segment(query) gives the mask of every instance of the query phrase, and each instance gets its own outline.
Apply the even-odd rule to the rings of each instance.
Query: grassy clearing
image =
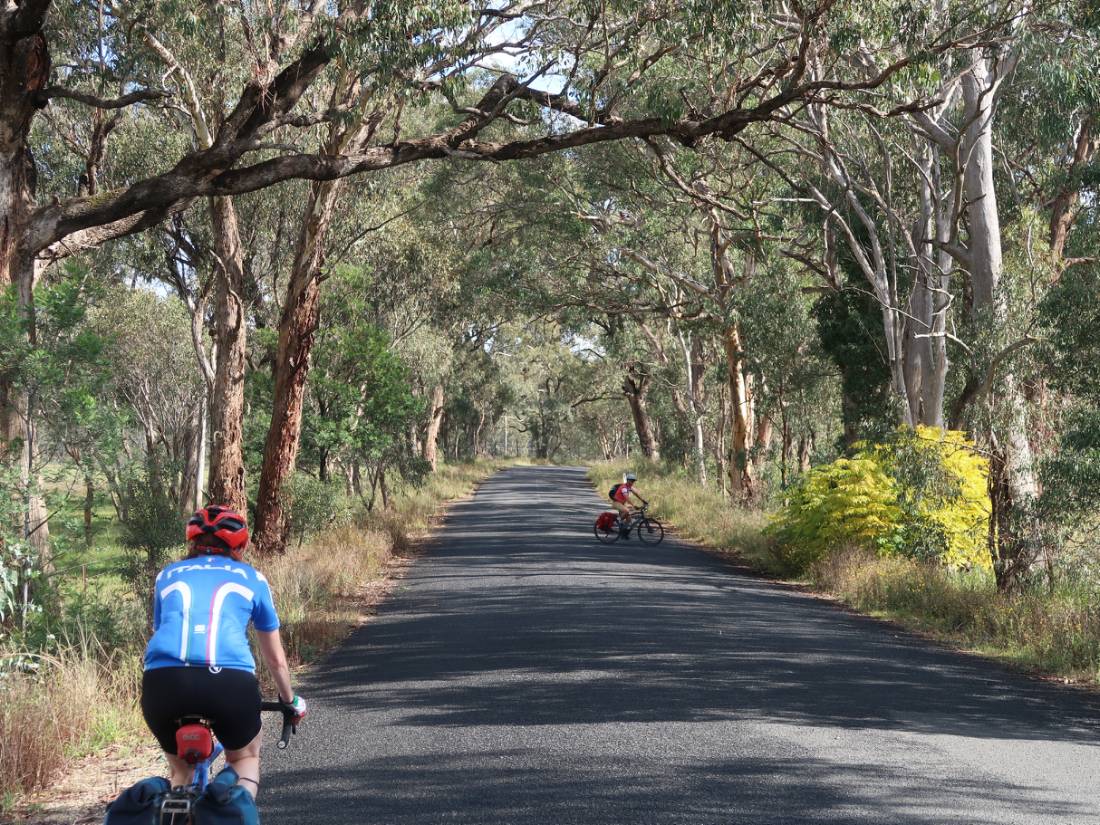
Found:
[[[112,617],[98,615],[111,603],[98,598],[84,606],[72,623],[74,638],[60,642],[49,656],[0,650],[6,660],[0,668],[0,812],[17,803],[21,795],[47,786],[68,761],[117,742],[142,742],[150,740],[138,707],[144,628],[139,624],[123,638],[112,638],[112,650],[99,641],[95,628]],[[444,465],[422,486],[395,489],[391,509],[362,515],[356,524],[328,532],[324,537],[288,550],[284,557],[263,561],[252,559],[271,581],[283,626],[284,645],[293,664],[308,664],[343,638],[361,617],[364,590],[384,579],[392,559],[410,553],[417,539],[439,515],[442,503],[467,495],[476,485],[502,465],[491,461],[472,464]],[[131,619],[137,603],[134,598],[113,600]],[[92,582],[91,592],[113,592],[116,581]],[[64,609],[76,608],[71,600]]]
[[[991,573],[980,571],[955,571],[940,565],[895,555],[887,556],[845,548],[834,548],[820,561],[791,582],[809,585],[860,611],[893,621],[959,648],[969,650],[1037,672],[1079,682],[1100,683],[1100,613],[1096,609],[1096,588],[1085,583],[1010,595],[997,592]],[[653,513],[677,528],[678,533],[707,547],[727,553],[766,573],[776,575],[788,565],[771,540],[761,533],[768,520],[764,513],[740,511],[714,490],[700,488],[696,481],[682,470],[649,463],[618,463],[593,464],[588,475],[602,495],[629,468],[639,475],[638,487],[653,504]]]

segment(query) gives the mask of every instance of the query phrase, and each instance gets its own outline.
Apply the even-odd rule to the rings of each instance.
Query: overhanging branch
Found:
[[[107,99],[83,92],[69,89],[59,86],[51,86],[36,92],[36,100],[41,105],[45,105],[50,99],[59,98],[70,99],[99,109],[119,109],[139,102],[165,99],[171,96],[168,92],[141,89],[113,99]]]

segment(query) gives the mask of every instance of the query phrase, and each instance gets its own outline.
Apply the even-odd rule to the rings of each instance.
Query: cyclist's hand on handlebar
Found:
[[[296,726],[305,718],[308,713],[308,706],[306,700],[301,696],[296,694],[291,702],[283,702],[285,707],[292,717],[292,723]]]

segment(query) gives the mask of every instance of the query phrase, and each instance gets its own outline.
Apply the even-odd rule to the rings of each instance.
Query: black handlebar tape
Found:
[[[261,703],[261,711],[279,712],[283,714],[283,725],[280,738],[276,746],[281,750],[287,748],[292,733],[296,733],[296,726],[294,723],[294,713],[292,707],[280,702],[270,702],[266,701]]]

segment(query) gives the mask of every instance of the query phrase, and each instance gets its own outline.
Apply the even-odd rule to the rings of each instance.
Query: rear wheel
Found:
[[[638,537],[643,543],[656,545],[662,541],[664,534],[663,527],[659,521],[653,518],[648,517],[641,520],[637,527],[637,533]]]
[[[614,522],[610,528],[601,527],[598,519],[594,527],[594,534],[599,541],[606,544],[615,543],[620,537],[620,533],[618,528]]]

